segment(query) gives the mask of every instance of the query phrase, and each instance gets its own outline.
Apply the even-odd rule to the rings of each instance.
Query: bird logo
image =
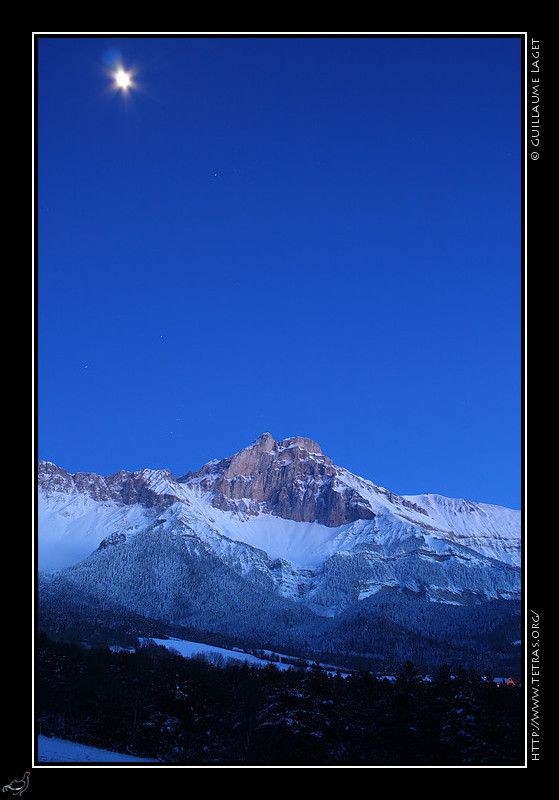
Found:
[[[23,776],[22,780],[15,780],[10,783],[3,786],[2,790],[3,792],[10,791],[14,796],[18,796],[22,794],[27,788],[29,784],[29,778],[30,772],[26,771]]]

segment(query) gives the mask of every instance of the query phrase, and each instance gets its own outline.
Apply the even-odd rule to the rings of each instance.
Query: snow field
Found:
[[[149,763],[153,764],[158,762],[129,755],[109,751],[57,738],[50,738],[39,734],[38,739],[38,763],[53,763],[62,764],[66,763],[73,764],[77,763],[100,764],[139,763]]]

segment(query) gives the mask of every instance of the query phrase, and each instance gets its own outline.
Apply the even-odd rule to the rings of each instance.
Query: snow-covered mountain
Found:
[[[519,511],[431,494],[402,497],[335,465],[312,440],[297,436],[279,441],[265,433],[254,442],[229,458],[213,460],[198,470],[176,478],[167,470],[122,471],[105,477],[91,473],[71,473],[48,461],[39,462],[37,503],[39,628],[56,635],[64,631],[85,640],[95,635],[103,640],[134,636],[176,636],[224,644],[276,649],[345,664],[353,657],[385,669],[405,658],[422,659],[426,669],[443,660],[510,671],[519,657],[521,572],[521,516]]]
[[[296,437],[277,442],[267,433],[232,457],[211,461],[199,470],[175,479],[168,470],[123,471],[107,478],[87,473],[70,474],[50,462],[39,463],[38,522],[39,569],[58,569],[77,563],[101,546],[129,544],[140,530],[167,531],[189,539],[195,538],[244,577],[255,569],[267,576],[278,592],[330,614],[341,609],[323,601],[324,581],[332,565],[348,560],[360,566],[349,593],[357,600],[388,585],[408,585],[411,589],[425,587],[432,599],[460,599],[465,591],[487,596],[510,596],[519,592],[520,542],[520,511],[430,494],[404,498],[334,465],[313,440]]]

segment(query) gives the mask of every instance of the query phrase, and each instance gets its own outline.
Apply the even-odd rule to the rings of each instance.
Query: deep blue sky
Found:
[[[400,494],[432,492],[518,508],[521,501],[521,102],[521,38],[230,37],[154,38],[39,38],[37,61],[37,401],[38,455],[69,470],[112,474],[120,469],[169,468],[177,477],[213,458],[231,455],[268,430],[277,440],[297,434],[314,438],[335,462]],[[134,74],[134,86],[126,93],[114,89],[109,67],[114,51]]]

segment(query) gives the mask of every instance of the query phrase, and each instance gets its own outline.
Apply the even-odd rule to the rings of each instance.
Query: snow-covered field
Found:
[[[159,763],[149,759],[145,759],[100,749],[62,739],[48,737],[41,735],[38,738],[38,763],[57,763],[61,764],[70,763],[108,764],[115,763]]]
[[[198,656],[206,657],[210,663],[213,659],[217,664],[224,660],[243,661],[259,667],[265,667],[272,662],[268,659],[263,659],[241,651],[231,650],[206,644],[172,638],[166,639],[151,638],[143,640],[145,643],[151,641],[172,651],[177,651],[182,657],[191,658]],[[281,669],[289,669],[290,664],[274,661],[275,666]]]

